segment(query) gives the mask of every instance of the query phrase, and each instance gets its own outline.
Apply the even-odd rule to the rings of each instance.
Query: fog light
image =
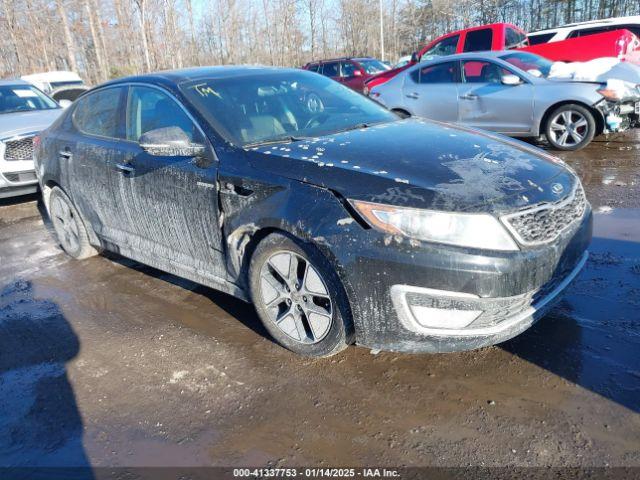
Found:
[[[422,326],[427,328],[454,329],[464,328],[470,324],[484,312],[477,310],[458,310],[442,309],[417,305],[410,305],[410,309],[417,323]]]
[[[404,285],[392,285],[391,290],[391,297],[400,321],[407,329],[421,334],[432,335],[464,334],[465,329],[469,326],[484,313],[480,299],[477,295],[459,292],[454,292]]]

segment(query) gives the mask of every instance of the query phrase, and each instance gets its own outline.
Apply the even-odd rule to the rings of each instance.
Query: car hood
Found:
[[[346,198],[404,206],[452,211],[480,211],[500,213],[547,201],[554,201],[570,192],[576,180],[575,176],[562,161],[526,144],[497,135],[443,123],[412,118],[404,120],[293,143],[255,147],[247,150],[254,167],[277,175],[327,188]]]
[[[62,107],[55,109],[8,113],[0,114],[0,139],[4,139],[28,133],[38,132],[49,127],[59,116],[63,111]]]

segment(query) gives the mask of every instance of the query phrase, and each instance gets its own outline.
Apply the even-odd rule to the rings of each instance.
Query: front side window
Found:
[[[465,52],[486,51],[491,50],[492,45],[493,33],[491,28],[476,30],[467,32],[465,39],[463,50]]]
[[[318,72],[319,70],[319,64],[310,64],[307,69],[310,71],[314,72]]]
[[[341,76],[344,77],[350,77],[354,76],[354,73],[356,69],[356,67],[353,63],[349,61],[346,61],[341,63]]]
[[[363,60],[358,61],[360,65],[365,71],[367,74],[371,75],[386,71],[390,69],[390,67],[378,60],[374,59],[367,59]]]
[[[426,59],[426,57],[441,56],[450,55],[456,53],[457,46],[459,39],[459,35],[454,35],[444,39],[437,43],[427,51],[423,54],[421,58]]]
[[[508,27],[506,30],[505,49],[511,49],[520,48],[528,45],[527,39],[526,35],[512,28]]]
[[[445,63],[441,63],[434,65],[430,65],[418,68],[411,72],[411,76],[414,82],[422,84],[445,83],[455,83],[458,81],[457,68],[457,62],[447,62]]]
[[[177,127],[184,132],[191,142],[196,141],[197,132],[194,123],[174,99],[162,91],[151,87],[134,86],[130,89],[127,106],[126,136],[128,140],[138,142],[141,136],[150,131],[172,127]]]
[[[231,143],[242,146],[268,141],[273,141],[321,136],[357,128],[364,124],[370,125],[398,120],[397,116],[377,103],[337,82],[303,70],[293,71],[246,74],[229,78],[212,78],[182,83],[179,87],[187,99],[211,125],[216,131]]]
[[[38,89],[29,85],[18,84],[16,85],[6,85],[0,86],[0,114],[28,111],[41,110],[46,110],[60,108],[57,104]]]
[[[486,61],[477,61],[464,61],[463,63],[464,83],[488,83],[497,84],[501,83],[502,76],[512,73],[502,67],[494,63]]]
[[[122,96],[126,93],[126,87],[118,87],[99,90],[80,98],[73,113],[73,122],[77,129],[83,133],[104,137],[113,138],[123,138],[124,136],[121,126],[120,115],[120,108]]]

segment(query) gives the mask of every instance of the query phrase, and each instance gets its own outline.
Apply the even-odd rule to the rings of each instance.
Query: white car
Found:
[[[88,89],[81,77],[74,72],[66,71],[51,71],[21,76],[21,80],[28,82],[41,90],[58,102],[61,106],[66,107],[70,105],[74,100]]]
[[[573,38],[603,33],[616,30],[625,29],[630,31],[640,38],[640,16],[628,16],[569,24],[554,28],[536,31],[528,34],[529,44],[534,45],[560,41]]]
[[[50,126],[58,117],[63,109],[54,101],[31,84],[20,80],[0,80],[0,198],[12,197],[37,192],[37,178],[34,170],[33,157],[33,139],[36,134]]]

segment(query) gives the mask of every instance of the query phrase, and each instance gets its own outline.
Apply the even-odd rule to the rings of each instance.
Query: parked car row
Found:
[[[495,52],[468,53],[441,57],[412,66],[390,80],[371,89],[370,96],[382,104],[404,116],[418,116],[480,128],[518,137],[536,137],[543,135],[552,147],[559,150],[576,150],[587,146],[595,136],[604,132],[623,130],[640,124],[640,85],[622,81],[605,83],[597,82],[581,82],[549,78],[552,62],[528,52],[508,50]]]
[[[302,67],[304,69],[319,73],[325,76],[333,79],[357,91],[362,92],[366,81],[375,75],[391,69],[388,65],[374,58],[356,58],[346,57],[344,58],[327,60],[316,62],[311,62]]]

